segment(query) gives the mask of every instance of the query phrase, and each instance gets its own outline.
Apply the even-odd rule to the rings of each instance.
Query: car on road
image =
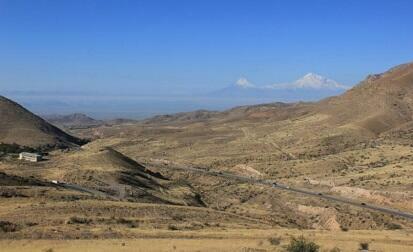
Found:
[[[58,185],[62,185],[66,183],[65,182],[57,180],[51,180],[51,183]]]
[[[367,204],[363,202],[360,204],[364,206]]]

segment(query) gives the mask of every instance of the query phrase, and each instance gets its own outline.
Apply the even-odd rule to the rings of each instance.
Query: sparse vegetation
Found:
[[[20,226],[14,223],[12,223],[8,221],[0,221],[0,231],[7,233],[19,231],[17,230],[20,230]]]
[[[349,230],[349,228],[344,226],[340,226],[340,229],[344,232],[350,231]]]
[[[369,243],[365,242],[362,242],[358,245],[360,246],[360,250],[364,251],[368,251],[369,249]]]
[[[23,146],[14,143],[12,144],[0,143],[0,153],[12,154],[16,154],[22,152],[37,152],[40,150],[32,148],[31,147]]]
[[[74,216],[70,218],[67,223],[70,224],[90,224],[94,221],[92,219],[83,217]]]
[[[122,224],[128,226],[130,228],[135,228],[139,227],[139,223],[137,221],[133,220],[131,220],[123,218],[119,218],[118,220],[117,218],[117,223],[120,224]]]
[[[303,236],[301,236],[297,238],[292,238],[292,239],[289,245],[286,247],[286,251],[289,252],[318,252],[320,247],[315,243],[311,241],[306,240]]]
[[[389,223],[386,225],[388,229],[392,230],[396,230],[404,228],[399,224],[395,223]]]
[[[172,224],[169,224],[168,227],[168,229],[174,231],[179,230],[179,229],[176,225]]]
[[[276,246],[281,244],[281,237],[272,237],[267,240],[271,243],[269,244]]]

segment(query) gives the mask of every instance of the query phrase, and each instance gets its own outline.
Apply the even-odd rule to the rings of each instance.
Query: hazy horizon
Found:
[[[214,98],[202,96],[196,97],[185,96],[159,97],[137,96],[39,96],[30,96],[8,95],[7,97],[21,104],[33,112],[41,116],[57,114],[58,115],[66,115],[76,113],[82,113],[97,119],[107,120],[120,118],[131,119],[143,119],[157,115],[170,114],[200,110],[222,111],[228,109],[238,106],[277,102],[270,98],[241,98],[237,99],[219,98]],[[278,100],[282,103],[287,101]]]

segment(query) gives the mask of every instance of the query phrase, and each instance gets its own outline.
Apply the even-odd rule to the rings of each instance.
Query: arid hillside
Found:
[[[18,104],[0,95],[0,143],[13,144],[13,143],[24,146],[35,147],[65,147],[77,145],[81,142],[78,138],[72,136],[66,133],[35,115]]]
[[[413,115],[413,62],[395,67],[384,73],[380,74],[370,75],[358,85],[341,96],[327,99],[319,103],[318,106],[320,113],[326,113],[332,116],[332,118],[338,125],[350,127],[356,127],[376,135],[395,128],[412,121]]]

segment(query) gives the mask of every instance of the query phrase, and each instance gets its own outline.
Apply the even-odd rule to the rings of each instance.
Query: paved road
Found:
[[[347,204],[384,213],[392,215],[397,216],[403,217],[413,222],[413,213],[405,212],[395,209],[388,208],[380,206],[369,204],[362,202],[358,202],[353,200],[335,196],[313,191],[306,189],[302,189],[290,187],[290,186],[277,183],[273,180],[257,179],[251,177],[241,176],[229,173],[213,171],[210,170],[191,167],[186,167],[174,165],[168,165],[163,168],[171,169],[189,171],[205,174],[213,176],[232,179],[252,184],[258,184],[270,186],[273,188],[280,189],[288,191],[307,195],[341,203]],[[156,162],[152,162],[148,165],[154,165],[157,167],[162,167],[161,163]]]

